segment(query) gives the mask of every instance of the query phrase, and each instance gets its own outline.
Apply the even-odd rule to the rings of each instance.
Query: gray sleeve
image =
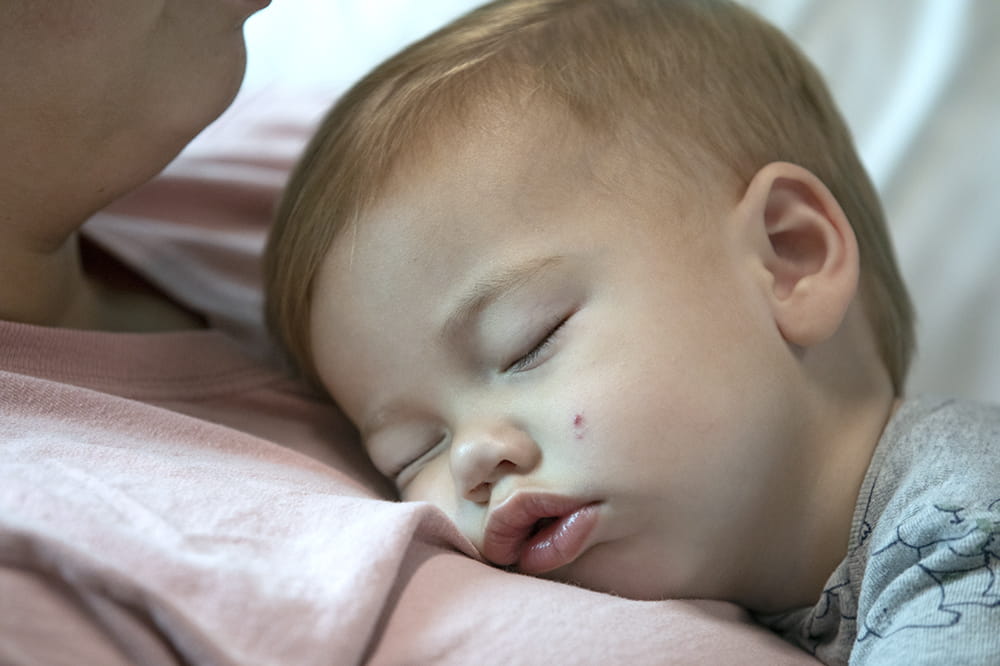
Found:
[[[849,663],[886,665],[945,664],[1000,664],[1000,499],[977,506],[931,504],[922,506],[899,520],[895,527],[896,538],[870,554],[859,601],[858,637]]]

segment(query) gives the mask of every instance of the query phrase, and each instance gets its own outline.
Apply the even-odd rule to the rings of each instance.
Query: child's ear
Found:
[[[776,162],[767,165],[755,174],[737,208],[767,277],[767,295],[778,329],[787,342],[804,348],[826,340],[838,329],[856,293],[859,276],[859,255],[855,234],[839,204],[827,187],[809,171],[792,163]]]

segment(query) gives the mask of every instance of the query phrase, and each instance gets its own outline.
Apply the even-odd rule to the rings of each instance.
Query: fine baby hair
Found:
[[[673,194],[694,193],[711,181],[713,197],[725,192],[736,201],[759,168],[781,160],[807,168],[827,186],[842,208],[855,233],[860,251],[860,294],[897,396],[902,393],[914,346],[914,315],[896,263],[879,199],[859,159],[848,130],[819,74],[788,38],[752,12],[727,0],[501,0],[481,7],[385,61],[348,91],[327,115],[290,180],[265,255],[267,319],[274,335],[303,375],[316,383],[309,337],[312,287],[321,263],[335,237],[345,233],[380,194],[388,179],[432,150],[437,138],[459,134],[484,113],[500,116],[543,106],[580,128],[596,150],[620,150],[647,169],[663,172]]]

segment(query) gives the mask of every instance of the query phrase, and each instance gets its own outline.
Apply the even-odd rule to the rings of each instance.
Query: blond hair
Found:
[[[861,296],[896,393],[901,395],[914,347],[914,314],[898,269],[879,199],[858,157],[849,132],[818,72],[786,36],[750,11],[726,0],[500,0],[479,8],[385,61],[348,91],[329,112],[293,174],[282,201],[265,255],[266,318],[276,338],[305,377],[316,381],[309,340],[312,289],[317,272],[335,237],[373,203],[403,160],[414,160],[437,132],[447,131],[477,108],[511,108],[501,103],[525,94],[561,108],[588,131],[604,133],[632,146],[655,145],[655,153],[695,179],[710,169],[726,171],[743,190],[760,167],[774,161],[793,162],[810,170],[826,184],[843,208],[858,238],[861,260]]]

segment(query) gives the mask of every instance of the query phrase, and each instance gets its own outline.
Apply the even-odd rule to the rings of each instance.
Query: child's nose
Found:
[[[451,472],[459,492],[465,499],[479,503],[489,502],[493,486],[508,474],[526,474],[536,468],[541,459],[541,451],[531,436],[521,428],[508,423],[472,425],[456,432],[451,449]]]

